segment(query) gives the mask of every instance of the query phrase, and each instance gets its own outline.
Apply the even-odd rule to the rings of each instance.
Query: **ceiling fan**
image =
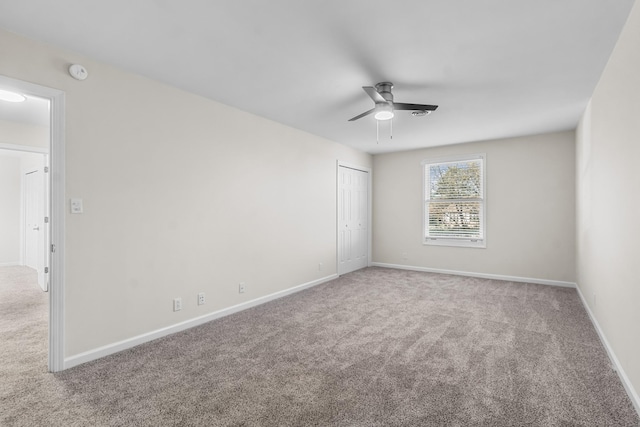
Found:
[[[352,118],[348,121],[354,121],[373,113],[376,120],[388,120],[394,118],[395,111],[404,110],[412,111],[413,116],[425,116],[439,107],[436,105],[397,103],[393,102],[393,95],[391,91],[393,87],[393,83],[389,82],[380,82],[373,87],[367,86],[362,89],[371,97],[375,104],[374,108]]]

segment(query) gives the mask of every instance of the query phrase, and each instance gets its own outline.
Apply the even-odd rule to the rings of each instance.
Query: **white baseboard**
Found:
[[[333,274],[328,276],[258,298],[201,316],[166,327],[98,348],[69,357],[64,359],[64,369],[66,369],[116,353],[162,337],[191,328],[234,313],[301,291],[337,278],[337,274]]]
[[[639,416],[640,416],[640,398],[633,386],[630,380],[626,374],[608,341],[596,318],[587,303],[579,287],[576,287],[583,305],[589,316],[591,321],[595,328],[602,343],[605,348],[610,359],[627,393]]]
[[[548,285],[572,288],[576,288],[576,283],[574,282],[558,281],[554,280],[530,278],[524,277],[511,276],[492,274],[439,269],[404,265],[373,262],[371,266],[417,271],[464,276],[506,281],[529,283]]]
[[[17,262],[4,262],[0,263],[0,267],[5,267],[16,266],[20,265],[20,263],[16,261]]]

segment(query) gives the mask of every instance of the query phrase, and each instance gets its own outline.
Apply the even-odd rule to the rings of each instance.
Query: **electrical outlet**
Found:
[[[182,309],[182,303],[181,298],[175,298],[173,301],[173,308],[174,312],[179,311]]]
[[[238,287],[239,293],[244,293],[245,291],[245,282],[240,282]]]
[[[204,305],[205,303],[205,294],[206,293],[202,292],[198,294],[198,305]]]
[[[323,263],[319,263],[318,266],[318,271],[323,271]]]

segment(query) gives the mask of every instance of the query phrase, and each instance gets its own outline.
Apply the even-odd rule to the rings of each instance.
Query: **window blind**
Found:
[[[484,195],[483,158],[476,159],[425,163],[425,239],[430,240],[444,239],[468,241],[470,242],[479,241],[484,238],[483,216],[484,210]]]

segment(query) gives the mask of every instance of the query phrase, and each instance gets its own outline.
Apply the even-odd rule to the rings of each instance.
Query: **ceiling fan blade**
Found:
[[[374,112],[375,110],[375,108],[372,109],[367,111],[348,120],[349,121],[354,121],[366,116]]]
[[[363,87],[363,90],[372,98],[375,103],[384,103],[389,102],[373,87]]]
[[[394,110],[414,110],[419,111],[423,110],[428,111],[433,111],[437,109],[439,107],[436,105],[414,104],[402,103],[394,103]]]

